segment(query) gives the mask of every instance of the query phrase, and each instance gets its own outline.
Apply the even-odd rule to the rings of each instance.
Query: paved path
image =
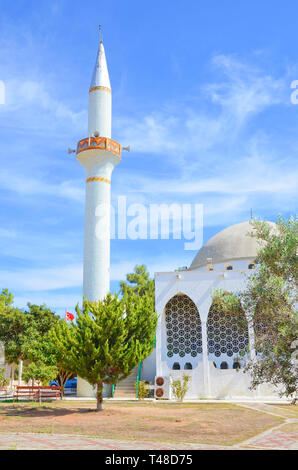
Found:
[[[200,445],[193,444],[185,445],[177,445],[165,443],[161,444],[150,442],[144,442],[111,440],[82,436],[58,435],[44,434],[4,434],[0,433],[0,450],[8,449],[13,450],[112,450],[178,450],[211,449],[218,450],[231,449],[231,447]]]
[[[288,418],[285,415],[285,410],[265,404],[258,403],[250,404],[244,403],[238,405],[282,417],[286,420],[281,424],[236,445],[232,446],[228,446],[197,444],[190,443],[180,444],[159,443],[146,441],[130,441],[110,440],[93,437],[50,434],[0,433],[0,450],[4,450],[8,449],[15,450],[112,450],[190,450],[242,450],[246,449],[281,450],[298,450],[298,432],[295,432],[291,429],[298,424],[298,419]]]
[[[290,432],[283,432],[282,425],[278,427],[254,437],[249,440],[233,446],[206,445],[194,444],[175,444],[134,441],[128,441],[110,440],[83,436],[79,436],[46,434],[6,434],[0,433],[0,450],[112,450],[190,450],[242,450],[246,449],[281,450],[293,450],[298,449],[298,433]]]

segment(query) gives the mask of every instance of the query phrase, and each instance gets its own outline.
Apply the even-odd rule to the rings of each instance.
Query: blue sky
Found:
[[[123,161],[114,171],[112,185],[113,201],[120,195],[127,196],[128,203],[204,203],[204,242],[224,227],[250,219],[251,207],[255,216],[275,221],[279,214],[286,217],[295,213],[297,185],[298,107],[291,103],[291,81],[298,79],[297,33],[297,7],[291,0],[245,0],[175,1],[108,1],[30,0],[9,2],[2,0],[0,22],[0,78],[6,85],[6,105],[0,105],[1,168],[0,177],[1,208],[0,217],[0,287],[12,290],[17,306],[24,307],[27,302],[47,304],[61,314],[65,308],[70,310],[81,299],[84,219],[84,169],[66,151],[87,135],[87,113],[88,91],[97,51],[98,25],[102,24],[105,48],[113,91],[113,138],[124,145],[131,144],[132,152],[123,154]],[[113,240],[111,246],[111,285],[114,290],[136,264],[146,263],[152,273],[190,264],[196,253],[184,250],[184,240]]]

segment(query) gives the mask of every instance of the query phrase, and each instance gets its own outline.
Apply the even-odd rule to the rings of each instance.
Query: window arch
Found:
[[[223,369],[228,369],[228,363],[224,361],[220,364],[220,369],[225,370]]]
[[[235,363],[234,361],[233,368],[233,369],[237,369],[236,370],[241,368],[241,366],[239,362],[237,360]]]
[[[253,263],[249,263],[248,265],[248,269],[251,270],[255,269],[255,263],[251,262]]]
[[[248,327],[247,321],[243,311],[239,310],[239,314],[233,313],[233,314],[223,312],[218,304],[214,303],[211,307],[208,315],[207,324],[208,348],[208,355],[211,356],[211,360],[217,361],[217,357],[229,362],[232,368],[233,361],[241,355],[244,356],[247,351],[249,342]]]
[[[165,317],[167,337],[167,354],[168,358],[182,358],[188,355],[193,358],[195,358],[202,353],[202,332],[200,316],[196,306],[192,300],[186,294],[177,294],[168,302],[165,308]]]
[[[228,271],[232,271],[233,269],[233,265],[229,264],[227,265],[226,265],[225,269]]]
[[[184,367],[184,370],[192,370],[193,368],[191,363],[189,362],[187,362]]]
[[[175,362],[173,365],[173,370],[180,370],[181,369],[180,364],[181,363]]]

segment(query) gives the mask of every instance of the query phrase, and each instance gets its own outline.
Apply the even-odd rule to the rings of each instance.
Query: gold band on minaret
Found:
[[[111,181],[109,179],[102,177],[89,177],[86,181],[87,183],[96,182],[103,182],[109,184],[111,184]]]
[[[110,93],[112,93],[111,89],[107,87],[101,86],[93,86],[95,87],[91,87],[89,90],[89,93],[95,90],[101,90],[106,91]]]

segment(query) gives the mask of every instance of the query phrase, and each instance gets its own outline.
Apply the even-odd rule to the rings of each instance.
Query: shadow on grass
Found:
[[[42,406],[31,404],[33,405],[28,404],[24,406],[21,404],[16,404],[14,405],[6,406],[0,409],[0,417],[21,417],[25,418],[29,417],[32,418],[55,417],[70,415],[81,413],[79,414],[95,413],[100,415],[95,408],[69,408],[57,407],[46,405],[40,405]]]

